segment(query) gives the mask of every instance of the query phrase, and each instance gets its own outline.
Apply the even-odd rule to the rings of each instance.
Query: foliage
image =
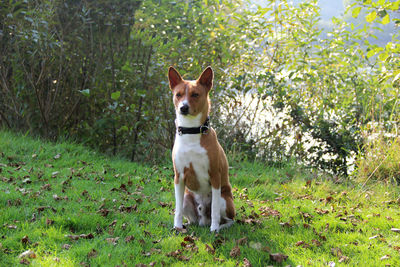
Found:
[[[230,106],[220,106],[224,113],[228,113],[228,124],[235,125],[225,136],[235,136],[237,140],[247,143],[253,152],[253,157],[259,157],[274,161],[280,161],[294,157],[314,166],[339,174],[348,174],[349,163],[363,144],[363,132],[370,121],[378,121],[386,127],[399,127],[399,57],[400,47],[398,34],[394,34],[392,41],[380,47],[370,41],[373,25],[358,26],[333,17],[334,28],[324,36],[318,26],[319,10],[315,1],[307,1],[295,6],[285,1],[269,1],[265,8],[258,7],[256,11],[249,11],[237,20],[241,28],[246,28],[245,38],[251,41],[252,46],[244,49],[238,66],[232,66],[225,71],[230,73],[230,86],[226,91],[224,101],[230,103]],[[380,23],[386,23],[386,15],[395,11],[399,1],[377,5],[363,1],[364,9],[371,5],[375,8],[387,10],[378,16],[385,17]],[[263,124],[265,129],[259,132],[248,130]]]
[[[151,160],[160,156],[160,151],[171,149],[174,135],[173,113],[166,80],[166,68],[171,64],[185,71],[199,74],[203,66],[212,65],[217,69],[224,64],[231,64],[235,54],[225,47],[229,42],[229,36],[224,37],[223,26],[228,21],[223,17],[235,4],[224,5],[211,1],[205,5],[199,2],[183,2],[173,3],[146,1],[142,3],[133,0],[119,1],[106,0],[77,2],[53,1],[30,2],[24,1],[13,1],[2,3],[1,16],[3,22],[0,37],[2,86],[0,93],[1,104],[0,121],[12,128],[27,131],[54,139],[60,136],[68,136],[107,152],[120,153],[134,160],[139,159]],[[213,49],[209,49],[209,43],[213,43]]]
[[[352,184],[313,173],[305,172],[297,165],[286,165],[281,168],[266,168],[264,164],[243,162],[233,164],[230,172],[237,213],[237,221],[232,227],[221,231],[218,235],[210,234],[208,227],[189,226],[187,233],[176,234],[172,231],[174,198],[173,189],[172,165],[143,166],[121,160],[111,159],[80,145],[60,142],[55,144],[0,131],[0,262],[0,266],[11,266],[20,263],[44,266],[100,265],[105,266],[145,264],[168,265],[215,265],[234,266],[249,263],[253,266],[280,265],[306,265],[321,266],[333,261],[338,266],[347,264],[356,265],[379,265],[383,263],[395,266],[399,265],[398,233],[391,228],[400,223],[398,211],[399,188],[377,183],[367,191],[356,188],[348,190]],[[31,257],[19,258],[22,253],[28,250],[32,251]]]
[[[222,144],[232,153],[248,159],[258,159],[274,164],[294,159],[333,173],[348,175],[354,156],[362,150],[369,123],[378,122],[388,133],[399,126],[399,116],[400,46],[397,32],[389,43],[373,42],[378,25],[398,25],[398,1],[350,1],[347,15],[342,18],[333,18],[333,27],[328,33],[319,26],[320,11],[315,0],[304,1],[297,5],[288,2],[269,0],[264,7],[252,6],[246,1],[131,1],[19,1],[1,2],[0,24],[0,125],[54,139],[65,136],[112,154],[119,154],[132,160],[162,161],[169,152],[175,135],[174,114],[165,72],[170,64],[176,66],[186,79],[195,79],[204,67],[211,65],[215,71],[215,81],[212,93],[212,122],[218,133]]]

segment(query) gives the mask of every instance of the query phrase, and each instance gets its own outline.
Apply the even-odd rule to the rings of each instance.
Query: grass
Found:
[[[366,183],[370,181],[382,181],[400,184],[400,138],[386,138],[381,134],[368,142],[364,146],[364,154],[359,156],[356,162],[358,167],[357,170],[357,178],[360,183]]]
[[[355,184],[340,180],[333,181],[325,177],[308,172],[293,164],[282,168],[270,168],[257,163],[231,161],[230,173],[237,212],[237,222],[230,228],[222,231],[216,235],[210,233],[208,227],[188,226],[188,233],[176,233],[173,229],[173,174],[172,165],[156,166],[141,165],[122,160],[109,158],[78,145],[66,143],[55,144],[0,131],[0,266],[12,266],[22,263],[34,266],[133,266],[141,264],[160,266],[204,265],[245,266],[287,265],[320,266],[335,262],[336,266],[346,265],[377,266],[387,265],[400,266],[400,234],[390,229],[400,227],[399,188],[380,183],[365,189]],[[20,253],[31,250],[31,257],[19,258]]]

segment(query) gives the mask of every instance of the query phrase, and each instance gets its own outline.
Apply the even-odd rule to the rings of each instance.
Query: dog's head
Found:
[[[170,67],[168,73],[169,82],[170,88],[173,93],[173,100],[175,107],[177,115],[189,116],[196,116],[201,113],[206,117],[208,113],[209,107],[209,101],[208,94],[212,87],[213,83],[213,71],[211,67],[207,67],[202,73],[198,79],[194,81],[190,80],[183,80],[180,74],[172,67]]]

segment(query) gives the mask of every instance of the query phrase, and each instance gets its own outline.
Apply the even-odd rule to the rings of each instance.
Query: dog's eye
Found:
[[[199,94],[195,93],[194,92],[191,96],[195,98],[199,96]]]
[[[179,93],[177,93],[176,96],[178,98],[180,98],[182,95]]]

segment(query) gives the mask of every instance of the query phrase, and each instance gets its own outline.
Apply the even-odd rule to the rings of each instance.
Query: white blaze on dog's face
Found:
[[[211,67],[207,67],[196,81],[183,80],[179,73],[172,67],[170,67],[168,74],[170,88],[173,93],[173,100],[175,107],[177,115],[179,115],[191,117],[195,117],[201,113],[203,117],[201,121],[203,122],[207,116],[209,108],[209,102],[208,93],[212,87],[213,77],[213,72]]]

